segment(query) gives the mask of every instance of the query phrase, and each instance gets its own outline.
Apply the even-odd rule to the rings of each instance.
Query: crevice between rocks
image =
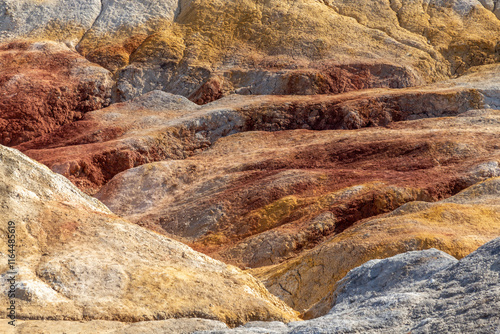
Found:
[[[101,17],[103,14],[105,8],[104,4],[104,0],[100,0],[101,4],[100,12],[99,13],[89,29],[85,32],[75,47],[76,52],[77,52],[83,56],[79,49],[80,49],[80,45],[85,38],[89,33],[91,31],[92,31],[96,23]]]

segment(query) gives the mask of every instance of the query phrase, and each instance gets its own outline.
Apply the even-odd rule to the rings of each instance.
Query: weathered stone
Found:
[[[83,36],[91,27],[101,10],[101,0],[87,0],[83,1],[73,0],[3,0],[0,4],[0,42],[9,42],[15,40],[25,39],[30,40],[49,40],[66,43],[70,47],[74,47]]]
[[[116,73],[115,100],[127,100],[156,89],[186,96],[199,103],[209,102],[229,94],[313,94],[336,93],[359,89],[381,87],[407,87],[441,80],[464,73],[473,66],[499,62],[498,45],[500,38],[499,7],[497,1],[458,0],[451,3],[440,1],[349,1],[339,0],[315,1],[311,0],[291,1],[274,0],[263,3],[251,0],[235,2],[216,0],[171,0],[99,1],[57,0],[43,1],[27,0],[19,1],[7,0],[0,5],[0,41],[7,42],[21,39],[58,41],[76,49],[87,58]]]
[[[80,192],[66,179],[23,155],[19,151],[0,146],[0,215],[3,221],[0,227],[0,273],[1,287],[0,302],[6,306],[9,274],[7,234],[11,233],[7,221],[15,222],[16,247],[16,310],[18,319],[73,320],[110,320],[130,322],[186,317],[194,317],[219,320],[231,325],[242,324],[251,320],[296,320],[295,313],[270,293],[250,275],[194,251],[187,246],[130,223],[114,215],[99,201]],[[5,319],[8,311],[4,307],[0,312],[0,317]]]
[[[149,162],[168,159],[182,159],[205,150],[220,138],[237,132],[258,130],[271,131],[297,129],[325,130],[330,129],[355,129],[368,126],[383,125],[402,120],[456,115],[471,109],[480,108],[486,103],[481,91],[475,90],[473,81],[466,87],[455,87],[452,82],[447,86],[428,86],[416,89],[387,90],[383,89],[354,92],[336,95],[251,97],[233,96],[202,106],[198,106],[181,97],[155,91],[123,104],[116,104],[103,110],[87,113],[84,120],[63,126],[57,131],[16,147],[25,153],[69,178],[82,189],[92,193],[121,171]],[[484,72],[494,88],[499,79],[487,71],[497,72],[499,68],[493,67]],[[177,101],[184,101],[179,105]]]
[[[500,178],[493,178],[468,188],[448,199],[433,203],[411,202],[384,216],[364,221],[325,242],[316,248],[296,258],[273,267],[266,267],[252,270],[253,274],[262,279],[269,290],[279,296],[297,309],[307,309],[325,297],[325,289],[331,291],[337,282],[350,270],[373,258],[383,258],[407,251],[431,248],[437,248],[457,258],[462,258],[481,245],[497,236],[500,228],[498,199]],[[311,310],[307,314],[308,318],[322,315],[320,311]],[[323,310],[328,309],[324,300],[314,308]]]
[[[379,87],[406,87],[442,79],[451,75],[462,74],[471,66],[493,63],[499,60],[497,49],[500,24],[494,15],[477,1],[461,0],[450,6],[441,1],[432,3],[409,1],[333,1],[309,1],[293,2],[273,1],[263,4],[256,4],[251,1],[237,2],[201,1],[181,2],[179,14],[173,22],[151,34],[129,57],[129,66],[120,71],[117,87],[117,98],[128,99],[154,89],[159,89],[188,96],[201,104],[231,93],[244,94],[316,94],[342,92],[355,89]],[[319,68],[315,64],[319,60],[325,61]]]
[[[51,133],[63,125],[82,119],[85,113],[109,105],[111,101],[111,90],[113,83],[110,72],[101,67],[91,63],[81,56],[64,45],[51,42],[13,42],[5,44],[0,44],[0,144],[14,146],[42,135]]]
[[[302,322],[295,322],[275,327],[271,333],[283,334],[330,333],[425,333],[434,332],[449,333],[453,332],[496,333],[500,328],[500,320],[497,310],[500,305],[500,264],[498,256],[500,249],[500,238],[497,238],[463,259],[459,261],[445,253],[434,249],[404,253],[382,260],[372,260],[350,271],[338,284],[328,299],[331,309],[328,314],[315,319]],[[266,325],[248,329],[244,326],[231,330],[212,330],[197,332],[207,334],[228,334],[232,333],[249,334],[266,333]]]
[[[379,127],[352,131],[288,131],[272,133],[248,132],[223,138],[202,154],[183,160],[160,162],[130,169],[114,177],[96,196],[118,214],[157,231],[177,237],[201,251],[238,265],[253,267],[276,264],[320,243],[331,235],[340,233],[358,221],[390,211],[409,201],[431,201],[445,198],[481,180],[500,175],[497,150],[495,146],[499,112],[485,110],[482,114],[453,118],[429,119],[391,124],[386,128]]]
[[[0,3],[0,143],[15,147],[63,175],[88,194],[95,194],[117,213],[154,233],[129,223],[17,152],[1,148],[5,182],[0,185],[0,213],[20,221],[21,268],[17,299],[25,333],[48,324],[48,331],[192,331],[216,324],[195,320],[127,323],[176,317],[216,318],[232,326],[254,320],[293,320],[296,314],[247,274],[198,253],[160,234],[181,240],[199,251],[240,267],[262,267],[251,270],[278,296],[309,318],[326,314],[332,306],[342,309],[341,293],[361,307],[352,316],[314,324],[252,323],[237,330],[243,333],[364,331],[471,331],[468,326],[446,324],[449,315],[437,312],[444,322],[425,327],[427,322],[414,326],[405,319],[413,316],[403,307],[389,320],[371,303],[360,300],[366,295],[354,280],[348,291],[340,292],[338,283],[351,269],[371,259],[434,247],[461,258],[499,234],[496,179],[477,183],[500,174],[497,138],[500,106],[500,5],[498,0],[419,1],[411,0],[304,0],[234,1],[212,0],[6,0]],[[391,293],[426,280],[448,258],[436,251],[422,255],[406,255],[383,263],[395,271],[413,267]],[[365,282],[378,294],[388,293],[376,284],[389,278],[381,274],[379,281]],[[432,255],[442,260],[433,267],[416,264]],[[397,295],[396,301],[418,310],[414,299]],[[472,323],[491,331],[490,322],[467,315]],[[381,297],[379,306],[392,304],[392,298]],[[370,318],[357,317],[369,313],[361,304],[373,309]],[[51,319],[55,322],[38,324],[34,319]],[[416,270],[427,276],[415,282]],[[87,323],[61,320],[95,320]]]
[[[11,326],[5,321],[0,321],[0,332],[7,334],[13,333],[20,334],[64,334],[68,333],[75,334],[100,333],[115,334],[134,334],[138,333],[159,334],[171,333],[180,334],[189,334],[196,331],[207,330],[223,329],[228,327],[224,323],[214,320],[191,318],[185,318],[183,319],[174,319],[151,321],[144,321],[133,323],[125,323],[117,321],[93,320],[95,321],[83,321],[27,320],[20,320],[16,321],[16,327]]]

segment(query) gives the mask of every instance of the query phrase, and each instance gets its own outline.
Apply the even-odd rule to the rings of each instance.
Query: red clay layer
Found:
[[[14,146],[42,135],[50,133],[62,125],[81,119],[85,113],[105,106],[106,95],[110,93],[103,87],[97,87],[94,81],[85,82],[77,80],[71,76],[71,70],[76,60],[83,58],[75,52],[51,50],[45,47],[34,49],[33,44],[26,42],[12,43],[0,45],[0,144]]]
[[[316,130],[339,129],[352,129],[376,125],[384,125],[412,117],[429,117],[443,115],[454,115],[473,107],[474,94],[466,90],[451,90],[442,92],[430,92],[374,91],[365,94],[351,93],[338,95],[294,96],[240,97],[234,102],[230,99],[217,101],[213,106],[207,105],[209,109],[218,106],[222,109],[232,109],[241,116],[245,124],[241,126],[235,126],[225,123],[216,125],[222,130],[217,130],[221,137],[225,133],[261,130],[272,131],[296,129],[312,129]],[[65,171],[65,175],[81,187],[87,188],[90,193],[98,189],[119,172],[145,163],[169,159],[184,159],[210,146],[211,142],[205,140],[199,141],[195,134],[201,131],[207,132],[204,125],[177,125],[173,128],[164,128],[162,139],[148,140],[140,148],[124,143],[129,126],[116,123],[109,125],[100,119],[107,113],[101,112],[94,117],[94,113],[82,120],[67,124],[52,132],[16,147],[31,157],[51,167],[72,161],[78,166]],[[142,129],[134,133],[135,139],[146,138],[148,129]],[[127,105],[116,104],[110,112],[118,112]],[[212,141],[219,139],[209,134]],[[350,152],[338,153],[342,155]]]

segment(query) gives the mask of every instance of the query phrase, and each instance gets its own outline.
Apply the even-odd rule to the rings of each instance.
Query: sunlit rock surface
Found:
[[[9,231],[7,221],[15,222],[16,286],[16,310],[18,319],[77,320],[110,320],[130,322],[186,317],[192,317],[219,320],[231,325],[242,324],[250,320],[296,320],[295,313],[248,274],[196,252],[187,246],[130,223],[114,215],[99,201],[80,192],[65,178],[52,172],[46,167],[28,158],[16,150],[0,146],[0,212],[5,222],[0,226],[1,241],[0,245],[1,257],[0,278],[2,282],[0,300],[4,305],[8,304],[7,296],[9,273],[7,235]],[[7,307],[0,311],[1,318],[6,319]]]
[[[284,332],[453,332],[494,331],[495,316],[473,302],[454,308],[465,315],[462,323],[436,301],[436,319],[428,317],[417,325],[409,310],[421,310],[418,300],[399,298],[371,302],[353,281],[342,280],[350,270],[370,260],[433,247],[460,259],[499,235],[496,177],[500,176],[498,133],[500,101],[500,3],[496,0],[372,0],[272,0],[268,1],[180,0],[0,0],[0,144],[13,147],[50,168],[51,172],[14,151],[3,148],[1,213],[20,221],[22,268],[19,299],[22,333],[95,332],[187,332],[250,323],[238,331],[257,333]],[[406,262],[433,277],[444,271],[451,258],[435,251],[380,262],[392,268]],[[344,311],[338,295],[341,283],[346,296],[358,290],[360,299],[352,299],[360,311]],[[325,316],[325,322],[284,325],[298,317],[286,303],[307,318]],[[433,255],[440,259],[427,269],[411,261]],[[394,302],[402,308],[388,317],[377,308]],[[254,278],[229,265],[250,269],[275,297]],[[466,283],[457,298],[476,298]],[[405,289],[421,289],[421,284],[410,278]],[[76,188],[108,205],[80,193]]]
[[[320,333],[421,333],[438,332],[449,333],[453,332],[496,333],[500,328],[500,318],[496,310],[500,305],[500,277],[499,273],[500,263],[498,255],[500,251],[500,237],[459,261],[444,252],[433,249],[409,252],[382,260],[372,260],[352,270],[337,285],[328,298],[328,314],[308,321],[291,323],[287,325],[276,323],[272,326],[257,322],[247,324],[234,330],[217,330],[196,332],[207,334],[253,334],[268,333],[277,334],[288,333],[293,334]]]

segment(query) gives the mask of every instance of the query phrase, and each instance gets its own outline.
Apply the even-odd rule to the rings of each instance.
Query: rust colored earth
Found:
[[[86,60],[75,52],[27,42],[13,42],[0,45],[0,115],[0,144],[14,146],[51,132],[66,124],[82,119],[84,114],[90,111],[104,107],[109,104],[109,88],[95,80],[79,79],[71,72]]]

